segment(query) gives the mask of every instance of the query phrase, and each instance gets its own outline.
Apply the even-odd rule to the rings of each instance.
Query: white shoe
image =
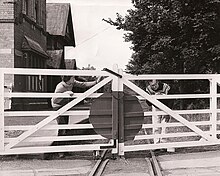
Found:
[[[175,148],[173,147],[169,147],[171,148],[167,148],[167,152],[175,152]]]
[[[202,142],[206,142],[207,140],[202,137],[201,137],[199,141]]]
[[[166,143],[168,141],[165,139],[160,139],[160,143]]]

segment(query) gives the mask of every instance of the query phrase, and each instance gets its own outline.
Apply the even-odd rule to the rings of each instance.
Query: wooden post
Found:
[[[0,70],[0,84],[1,82],[0,89],[0,151],[4,151],[4,74],[3,70]]]
[[[217,83],[216,78],[215,80],[214,78],[210,80],[210,92],[211,96],[210,101],[210,105],[211,115],[210,120],[212,125],[210,130],[211,132],[211,136],[212,134],[213,139],[216,139],[217,135]]]
[[[113,77],[112,84],[112,135],[113,139],[116,139],[116,149],[114,149],[112,150],[112,154],[114,154],[118,153],[118,118],[119,114],[118,111],[119,107],[117,106],[119,106],[118,101],[118,91],[117,93],[118,87],[118,79],[115,75],[115,77]],[[118,67],[117,65],[113,65],[113,71],[117,73],[118,73]]]
[[[119,156],[124,155],[124,120],[123,101],[123,84],[117,76],[115,76],[112,83],[112,107],[113,115],[112,119],[113,129],[112,128],[113,135],[113,139],[117,139],[117,151],[115,150],[112,151],[112,153],[118,153]],[[114,65],[113,70],[114,72],[122,74],[122,69],[120,72],[118,69],[117,65]]]
[[[124,127],[124,97],[123,88],[123,84],[120,78],[118,81],[118,101],[119,107],[118,111],[119,115],[119,130],[118,128],[119,136],[119,153],[118,151],[119,156],[124,156],[124,139],[125,141],[124,130],[125,130]],[[119,74],[123,75],[123,72],[120,68],[119,73]]]

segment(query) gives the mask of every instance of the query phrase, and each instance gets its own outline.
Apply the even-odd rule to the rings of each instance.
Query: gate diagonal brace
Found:
[[[121,77],[123,76],[107,68],[104,68],[103,71],[106,71],[110,73],[115,76],[120,77],[118,78],[123,78]]]

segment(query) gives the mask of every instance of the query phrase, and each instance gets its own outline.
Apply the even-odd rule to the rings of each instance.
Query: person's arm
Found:
[[[96,83],[96,81],[87,82],[83,82],[75,80],[74,79],[73,87],[86,88],[94,86]]]
[[[153,90],[152,90],[151,86],[147,86],[146,88],[146,92],[150,95],[153,95],[157,93]]]
[[[67,94],[71,96],[73,96],[74,93],[73,92],[66,89],[62,84],[58,84],[56,87],[55,91],[53,92],[56,93],[63,93]],[[67,98],[53,97],[51,101],[53,102],[51,102],[53,107],[54,104],[61,106],[64,105],[68,102],[68,99]]]
[[[73,87],[86,88],[92,87],[93,86],[99,82],[100,82],[102,78],[100,77],[99,77],[95,80],[97,81],[92,81],[82,82],[75,79],[73,85]]]
[[[152,87],[148,86],[146,88],[146,92],[150,95],[152,95],[156,93],[150,88]],[[147,100],[146,101],[146,102],[148,106],[152,106],[153,104]]]

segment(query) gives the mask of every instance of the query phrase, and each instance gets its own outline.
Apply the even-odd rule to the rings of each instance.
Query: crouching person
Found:
[[[56,88],[54,93],[63,93],[73,96],[74,93],[72,91],[73,87],[86,88],[92,87],[93,86],[99,82],[101,78],[100,77],[95,80],[97,81],[85,82],[77,81],[74,76],[64,76],[61,82],[57,84]],[[67,104],[67,103],[71,101],[71,99],[70,98],[66,98],[54,97],[51,100],[51,104],[54,111],[55,109],[55,111]],[[69,116],[65,116],[61,115],[62,116],[57,117],[57,121],[58,125],[64,125],[69,123]],[[67,130],[65,129],[59,129],[58,132],[58,136],[65,136]],[[54,146],[60,145],[64,145],[66,144],[65,140],[64,142],[58,142],[56,141],[51,144]],[[44,159],[50,159],[54,157],[50,154],[44,156]],[[61,158],[65,156],[65,154],[63,153],[58,153],[58,157]]]
[[[150,81],[148,86],[146,88],[146,92],[150,95],[167,95],[170,89],[170,86],[167,84],[154,79]],[[155,128],[153,132],[155,133],[153,134],[160,134],[164,135],[166,132],[166,125],[170,120],[170,116],[166,116],[162,115],[158,116],[157,115],[152,118],[154,118],[153,121],[154,122],[157,124],[161,123],[162,124],[162,128],[158,127]],[[155,138],[154,141],[154,143],[164,143],[167,141],[161,138]],[[170,147],[166,149],[168,150],[166,151],[170,152],[174,152],[175,150],[174,148]],[[152,105],[152,110],[159,110],[159,109],[153,106]],[[166,104],[169,102],[163,102],[162,103]]]

